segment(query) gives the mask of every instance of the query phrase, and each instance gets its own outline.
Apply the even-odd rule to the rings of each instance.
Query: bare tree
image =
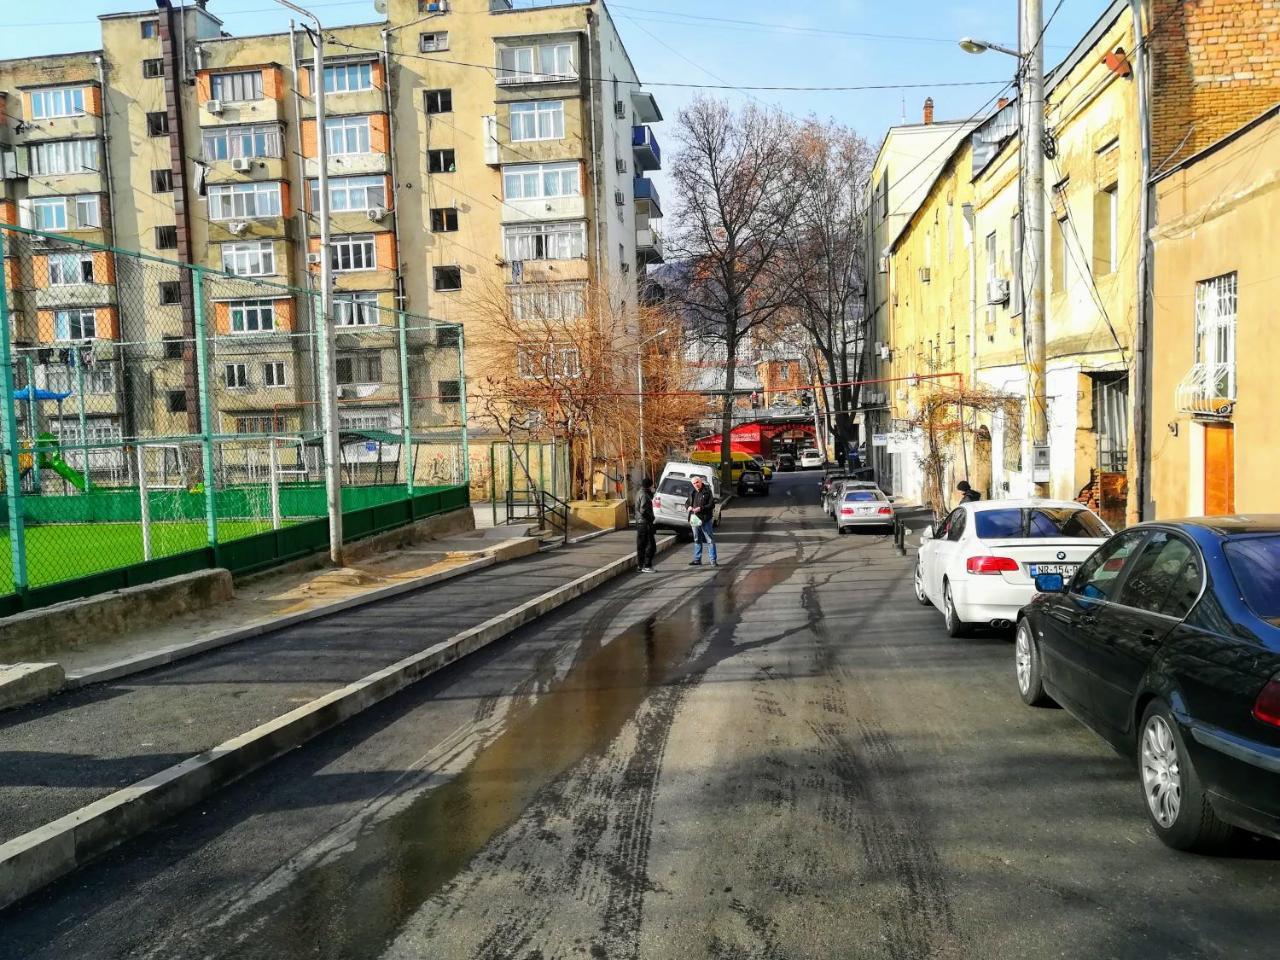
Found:
[[[733,397],[739,347],[752,330],[768,322],[791,302],[796,273],[784,263],[788,236],[800,197],[793,188],[795,125],[780,114],[751,104],[736,112],[724,101],[701,97],[679,113],[677,135],[680,146],[672,167],[679,224],[668,245],[685,266],[667,292],[684,316],[691,336],[714,343],[725,367],[720,439],[725,484],[729,484]]]

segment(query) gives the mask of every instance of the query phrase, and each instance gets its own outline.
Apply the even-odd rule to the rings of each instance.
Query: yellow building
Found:
[[[1280,299],[1280,274],[1274,258],[1280,239],[1280,111],[1279,104],[1235,132],[1196,153],[1163,174],[1156,184],[1157,226],[1153,233],[1155,273],[1151,389],[1153,512],[1156,518],[1275,511],[1276,451],[1280,449],[1280,382],[1275,375],[1273,318]]]

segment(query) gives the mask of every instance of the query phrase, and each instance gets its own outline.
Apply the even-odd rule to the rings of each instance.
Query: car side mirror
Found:
[[[1035,585],[1037,592],[1044,593],[1060,593],[1064,591],[1065,587],[1065,580],[1062,574],[1040,574],[1035,577]]]
[[[930,525],[921,530],[921,541],[934,539],[936,532],[934,526]]]

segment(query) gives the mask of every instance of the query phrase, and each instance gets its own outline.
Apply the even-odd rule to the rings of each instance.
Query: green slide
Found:
[[[61,477],[81,491],[85,491],[87,484],[85,475],[71,467],[62,459],[57,447],[57,438],[49,433],[41,433],[37,439],[37,447],[41,452],[40,462],[42,467],[51,469]]]

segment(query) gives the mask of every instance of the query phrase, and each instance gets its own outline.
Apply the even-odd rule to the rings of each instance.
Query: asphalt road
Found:
[[[1193,857],[1166,850],[1148,833],[1129,765],[1061,711],[1026,709],[1016,695],[1008,638],[947,639],[937,612],[917,606],[911,593],[911,558],[898,558],[884,536],[837,536],[816,508],[816,473],[780,475],[768,500],[734,502],[724,515],[719,570],[686,568],[687,551],[660,559],[660,573],[623,579],[399,696],[0,916],[0,956],[30,958],[513,958],[1088,958],[1273,957],[1280,845],[1249,841],[1225,857]]]

